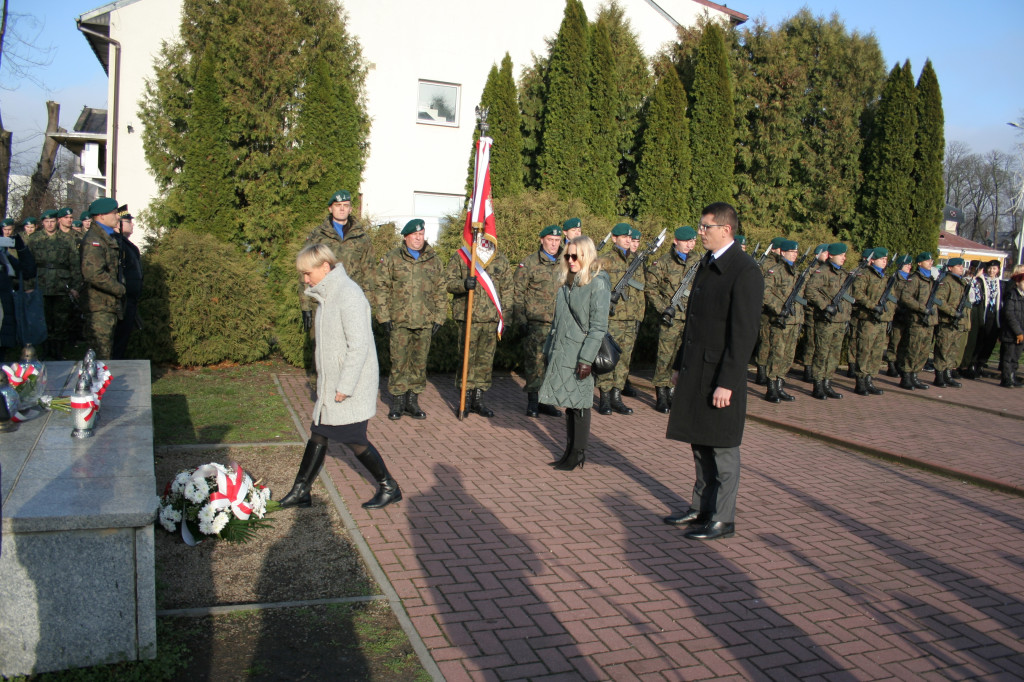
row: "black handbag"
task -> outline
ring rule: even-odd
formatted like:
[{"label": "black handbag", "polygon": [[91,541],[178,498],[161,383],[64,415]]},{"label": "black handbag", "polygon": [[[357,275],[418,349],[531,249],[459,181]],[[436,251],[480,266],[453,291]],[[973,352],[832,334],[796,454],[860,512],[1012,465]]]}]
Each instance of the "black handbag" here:
[{"label": "black handbag", "polygon": [[[591,366],[593,375],[602,375],[613,371],[621,356],[621,348],[610,333],[606,332],[596,356]],[[567,306],[579,327],[586,334],[590,333],[583,326],[575,312],[572,308],[567,296]]]}]

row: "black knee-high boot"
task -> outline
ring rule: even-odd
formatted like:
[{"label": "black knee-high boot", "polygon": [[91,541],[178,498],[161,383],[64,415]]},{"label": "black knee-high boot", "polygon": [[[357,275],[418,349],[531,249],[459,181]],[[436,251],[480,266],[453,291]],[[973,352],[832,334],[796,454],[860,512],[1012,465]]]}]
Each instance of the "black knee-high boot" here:
[{"label": "black knee-high boot", "polygon": [[575,423],[578,410],[571,408],[567,408],[565,413],[566,417],[566,440],[567,444],[562,456],[559,460],[553,462],[549,462],[549,466],[558,466],[565,463],[573,449],[575,437]]},{"label": "black knee-high boot", "polygon": [[402,493],[397,483],[390,475],[380,454],[373,445],[369,445],[364,452],[355,455],[362,465],[367,469],[379,485],[377,493],[368,501],[362,504],[363,509],[380,509],[392,503],[402,499]]},{"label": "black knee-high boot", "polygon": [[310,490],[323,465],[327,447],[327,440],[315,437],[310,439],[307,443],[293,487],[287,495],[279,501],[282,508],[294,506],[305,507],[311,507],[311,499]]},{"label": "black knee-high boot", "polygon": [[591,409],[585,409],[572,410],[576,413],[574,423],[573,447],[566,459],[555,466],[557,470],[570,471],[585,464],[586,450],[589,439]]}]

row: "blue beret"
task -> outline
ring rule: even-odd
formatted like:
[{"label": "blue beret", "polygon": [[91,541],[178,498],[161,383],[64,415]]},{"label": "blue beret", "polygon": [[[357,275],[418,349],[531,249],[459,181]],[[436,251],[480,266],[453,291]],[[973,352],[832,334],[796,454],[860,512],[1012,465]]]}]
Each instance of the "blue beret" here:
[{"label": "blue beret", "polygon": [[841,242],[836,243],[828,244],[828,252],[830,256],[833,256],[843,254],[847,252],[848,248],[846,244]]},{"label": "blue beret", "polygon": [[425,222],[421,219],[413,219],[408,221],[402,230],[400,235],[404,236],[421,231],[425,230]]},{"label": "blue beret", "polygon": [[619,223],[614,226],[612,230],[612,235],[616,236],[631,235],[631,227],[626,223]]},{"label": "blue beret", "polygon": [[576,228],[581,228],[581,222],[580,218],[570,218],[564,222],[562,226],[563,230],[575,229]]},{"label": "blue beret", "polygon": [[675,240],[684,241],[695,239],[697,235],[696,231],[690,226],[683,226],[676,229],[674,235]]},{"label": "blue beret", "polygon": [[334,203],[339,202],[351,201],[351,193],[347,190],[339,190],[332,194],[332,195],[328,202],[328,206]]},{"label": "blue beret", "polygon": [[116,200],[108,197],[100,198],[92,202],[89,207],[89,211],[91,215],[101,215],[117,211],[118,209],[118,204]]},{"label": "blue beret", "polygon": [[549,225],[541,230],[539,236],[542,238],[548,236],[562,236],[562,229],[557,225]]}]

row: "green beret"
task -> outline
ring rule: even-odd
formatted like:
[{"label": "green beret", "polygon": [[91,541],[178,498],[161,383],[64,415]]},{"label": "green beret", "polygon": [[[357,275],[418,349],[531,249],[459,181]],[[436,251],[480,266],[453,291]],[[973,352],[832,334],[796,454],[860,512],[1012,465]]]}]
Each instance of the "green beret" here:
[{"label": "green beret", "polygon": [[425,230],[425,222],[421,219],[413,219],[408,221],[402,230],[400,235],[404,236]]},{"label": "green beret", "polygon": [[108,197],[104,197],[96,200],[91,203],[88,210],[92,216],[101,215],[118,211],[118,204],[115,199]]},{"label": "green beret", "polygon": [[873,254],[869,257],[872,259],[878,259],[888,257],[889,253],[885,247],[877,247],[873,250]]},{"label": "green beret", "polygon": [[862,250],[861,255],[862,259],[867,259],[874,258],[873,254],[875,250],[874,247],[869,247]]},{"label": "green beret", "polygon": [[72,224],[74,228],[75,227],[79,228],[83,227],[83,224],[81,220],[74,220]]},{"label": "green beret", "polygon": [[619,223],[614,226],[612,230],[612,235],[616,236],[631,235],[631,227],[626,223]]},{"label": "green beret", "polygon": [[31,224],[34,225],[38,222],[37,221],[36,217],[32,216],[28,216],[23,220],[22,225],[23,226]]},{"label": "green beret", "polygon": [[56,213],[56,217],[61,218],[70,216],[74,215],[72,209],[68,207],[60,208]]},{"label": "green beret", "polygon": [[562,228],[557,225],[549,225],[541,230],[539,234],[541,238],[548,236],[563,236]]},{"label": "green beret", "polygon": [[44,211],[41,215],[41,219],[45,220],[46,219],[56,219],[56,210],[51,209]]},{"label": "green beret", "polygon": [[830,256],[834,256],[846,253],[848,249],[847,244],[840,242],[834,243],[828,245],[827,249]]},{"label": "green beret", "polygon": [[85,211],[81,214],[79,219],[82,221],[89,220],[91,220],[91,215],[88,210],[86,211]]},{"label": "green beret", "polygon": [[15,224],[15,220],[11,218],[7,218],[0,222],[0,226],[6,227],[7,226],[14,226]]},{"label": "green beret", "polygon": [[696,239],[697,233],[691,226],[683,226],[676,229],[674,235],[675,240],[682,241],[687,241]]},{"label": "green beret", "polygon": [[738,244],[742,245],[746,245],[747,241],[745,235],[737,235],[734,239]]},{"label": "green beret", "polygon": [[912,263],[912,259],[910,255],[906,254],[898,258],[896,262],[897,267],[901,268]]},{"label": "green beret", "polygon": [[778,236],[773,238],[770,242],[770,249],[780,248],[780,242],[784,240],[784,237]]},{"label": "green beret", "polygon": [[928,260],[932,260],[932,256],[930,252],[922,252],[918,254],[915,260],[916,263],[920,263]]},{"label": "green beret", "polygon": [[563,223],[562,228],[564,230],[574,229],[577,228],[581,228],[581,222],[580,218],[570,218]]},{"label": "green beret", "polygon": [[947,267],[951,267],[962,266],[966,264],[963,258],[956,257],[951,259],[947,262]]},{"label": "green beret", "polygon": [[815,256],[820,255],[822,252],[827,250],[829,245],[827,244],[820,244],[814,248],[814,252]]},{"label": "green beret", "polygon": [[347,190],[339,190],[332,194],[328,202],[328,206],[334,203],[339,202],[351,201],[351,193]]},{"label": "green beret", "polygon": [[635,228],[631,228],[630,231],[630,237],[633,239],[640,239],[641,237],[641,232],[639,229]]},{"label": "green beret", "polygon": [[778,243],[778,248],[782,251],[790,251],[798,249],[798,244],[796,241],[787,239],[780,239]]}]

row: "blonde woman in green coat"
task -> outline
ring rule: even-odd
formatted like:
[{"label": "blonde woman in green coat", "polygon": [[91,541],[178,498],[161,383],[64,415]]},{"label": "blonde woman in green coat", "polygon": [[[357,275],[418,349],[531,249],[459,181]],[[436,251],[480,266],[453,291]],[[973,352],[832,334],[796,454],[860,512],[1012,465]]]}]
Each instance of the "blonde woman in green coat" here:
[{"label": "blonde woman in green coat", "polygon": [[601,271],[595,245],[589,237],[581,236],[571,240],[565,249],[560,267],[560,279],[563,283],[556,296],[555,312],[550,333],[545,344],[547,367],[538,398],[543,403],[566,409],[567,443],[562,458],[552,464],[557,469],[567,471],[583,466],[588,442],[594,387],[592,365],[607,331],[611,289],[607,273]]}]

